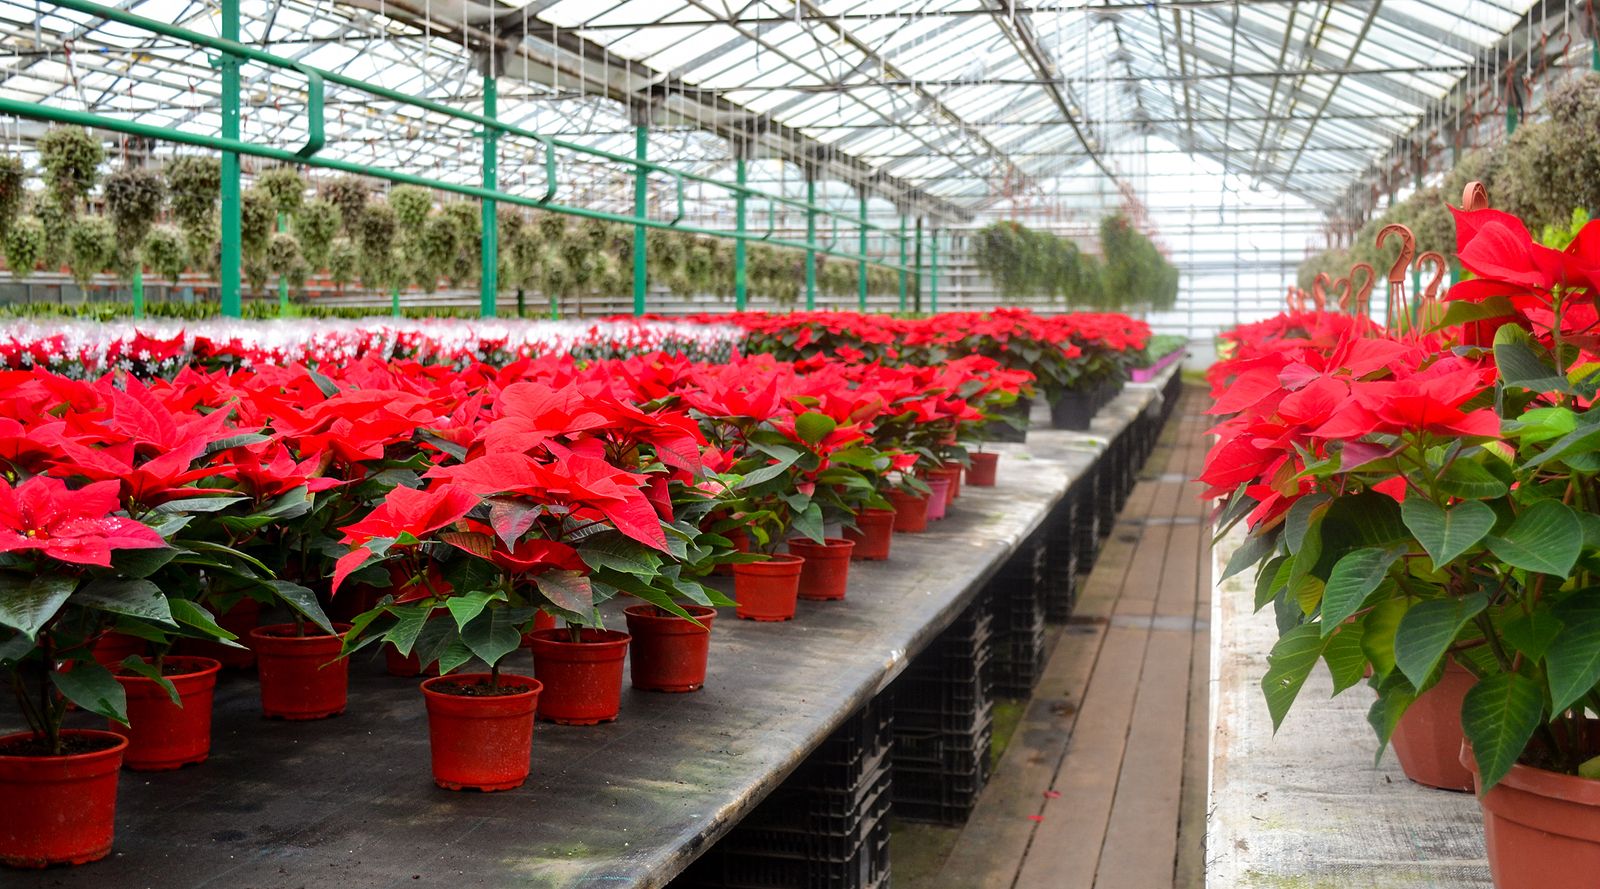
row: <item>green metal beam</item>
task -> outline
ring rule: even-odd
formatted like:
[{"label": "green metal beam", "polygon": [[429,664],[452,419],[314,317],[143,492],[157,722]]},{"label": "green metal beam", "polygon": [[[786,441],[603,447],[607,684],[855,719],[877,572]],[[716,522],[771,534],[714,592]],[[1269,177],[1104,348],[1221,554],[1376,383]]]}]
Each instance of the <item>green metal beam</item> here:
[{"label": "green metal beam", "polygon": [[744,238],[747,230],[747,194],[742,190],[747,182],[747,162],[744,149],[740,146],[736,162],[736,182],[741,190],[735,192],[736,216],[736,231],[739,236],[735,241],[734,250],[734,291],[736,311],[742,312],[746,310],[748,300],[747,263],[747,244]]},{"label": "green metal beam", "polygon": [[[226,317],[241,317],[241,237],[240,160],[238,152],[225,150],[221,157],[220,306],[221,314]],[[240,71],[241,60],[237,55],[225,52],[219,58],[221,70],[221,136],[223,140],[239,141],[241,132],[240,103],[242,87]],[[237,43],[240,35],[240,0],[221,0],[221,38]]]},{"label": "green metal beam", "polygon": [[[497,312],[498,270],[497,205],[493,197],[481,200],[481,223],[482,233],[480,287],[480,316],[486,318],[494,318]],[[499,132],[496,126],[486,126],[482,133],[482,185],[486,192],[498,191],[497,163]],[[492,121],[497,118],[497,83],[493,71],[493,61],[491,57],[489,70],[482,77],[484,116]]]},{"label": "green metal beam", "polygon": [[868,266],[864,260],[868,253],[868,240],[869,230],[867,226],[868,216],[868,193],[864,187],[860,190],[859,203],[860,225],[858,229],[859,235],[859,252],[863,260],[858,262],[858,309],[864,312],[867,308],[869,289],[869,281]]},{"label": "green metal beam", "polygon": [[[648,280],[646,226],[636,223],[634,231],[633,258],[633,314],[638,317],[646,312],[646,292]],[[645,220],[648,209],[648,170],[643,162],[647,159],[649,138],[648,127],[640,123],[635,129],[635,155],[639,162],[635,170],[634,213],[636,222]]]},{"label": "green metal beam", "polygon": [[915,312],[921,313],[923,309],[922,302],[923,234],[923,219],[919,215],[916,220],[915,235],[915,254],[914,263],[915,271],[913,291]]},{"label": "green metal beam", "polygon": [[907,240],[907,220],[903,212],[900,218],[899,245],[899,276],[898,311],[904,313],[907,308],[907,263],[908,259]]},{"label": "green metal beam", "polygon": [[815,309],[817,281],[816,272],[816,177],[809,169],[806,174],[807,214],[807,224],[805,270],[805,304],[808,311]]},{"label": "green metal beam", "polygon": [[[278,283],[278,314],[280,318],[288,317],[290,313],[287,276],[279,274]],[[277,231],[281,233],[288,231],[288,219],[286,214],[279,212],[277,216]]]},{"label": "green metal beam", "polygon": [[930,284],[930,310],[933,314],[938,312],[939,246],[939,233],[936,228],[931,234],[931,255]]},{"label": "green metal beam", "polygon": [[143,260],[136,262],[130,283],[132,308],[132,315],[134,319],[143,319],[145,315],[145,302],[143,282]]}]

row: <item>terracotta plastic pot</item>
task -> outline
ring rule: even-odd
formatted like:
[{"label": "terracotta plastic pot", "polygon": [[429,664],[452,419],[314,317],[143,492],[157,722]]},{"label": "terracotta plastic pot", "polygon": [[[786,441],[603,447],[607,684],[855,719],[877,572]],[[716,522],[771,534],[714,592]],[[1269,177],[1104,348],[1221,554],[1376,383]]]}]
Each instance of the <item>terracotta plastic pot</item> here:
[{"label": "terracotta plastic pot", "polygon": [[166,690],[150,678],[129,674],[115,676],[126,693],[129,726],[111,722],[108,730],[129,739],[123,759],[125,767],[135,771],[165,771],[204,761],[209,756],[214,691],[221,664],[212,658],[173,655],[165,658],[166,669],[180,672],[166,672],[164,678],[171,682],[179,695],[181,706],[173,703]]},{"label": "terracotta plastic pot", "polygon": [[949,502],[960,498],[964,468],[960,461],[948,461],[944,464],[943,471],[944,475],[950,480]]},{"label": "terracotta plastic pot", "polygon": [[948,495],[950,483],[949,478],[934,475],[924,479],[931,492],[926,501],[926,517],[928,521],[943,520],[946,516],[949,499]]},{"label": "terracotta plastic pot", "polygon": [[533,631],[523,634],[521,648],[531,648],[534,633],[542,630],[555,629],[558,622],[554,616],[540,609],[535,613]]},{"label": "terracotta plastic pot", "polygon": [[401,655],[396,647],[391,643],[383,643],[386,672],[390,675],[402,678],[413,678],[421,675],[425,672],[431,676],[439,676],[437,660],[424,671],[419,657],[415,651],[408,655]]},{"label": "terracotta plastic pot", "polygon": [[569,629],[536,630],[532,635],[531,645],[536,677],[543,687],[538,703],[538,717],[561,724],[586,725],[614,721],[619,715],[623,668],[631,636],[620,631],[585,629],[581,631],[581,642],[571,642]]},{"label": "terracotta plastic pot", "polygon": [[893,530],[897,532],[919,533],[926,530],[929,514],[929,497],[913,495],[899,490],[888,491],[886,497],[893,506],[895,511]]},{"label": "terracotta plastic pot", "polygon": [[997,476],[997,465],[1000,455],[992,452],[976,452],[968,455],[972,463],[966,470],[966,484],[976,487],[986,487],[995,485]]},{"label": "terracotta plastic pot", "polygon": [[97,663],[104,667],[111,668],[122,662],[129,656],[143,654],[146,650],[146,641],[137,637],[113,631],[104,633],[92,644],[90,654]]},{"label": "terracotta plastic pot", "polygon": [[128,739],[109,732],[64,729],[63,737],[81,743],[104,743],[104,748],[65,756],[27,756],[8,753],[34,736],[27,732],[0,737],[0,846],[0,863],[14,867],[40,868],[57,864],[79,865],[106,857],[113,842],[117,781]]},{"label": "terracotta plastic pot", "polygon": [[856,515],[857,528],[843,530],[843,538],[855,544],[852,554],[852,560],[885,560],[889,558],[896,511],[890,510],[872,509],[868,508]]},{"label": "terracotta plastic pot", "polygon": [[804,561],[800,556],[788,554],[775,554],[767,561],[734,565],[736,612],[738,618],[767,622],[792,620],[796,612],[800,577]]},{"label": "terracotta plastic pot", "polygon": [[819,544],[811,540],[793,539],[788,542],[790,552],[804,559],[799,579],[798,597],[807,600],[841,600],[845,598],[848,584],[848,572],[854,545],[850,540],[837,538],[826,538],[825,543]]},{"label": "terracotta plastic pot", "polygon": [[309,629],[318,635],[296,636],[297,628],[294,624],[269,625],[251,630],[250,639],[258,657],[262,706],[265,717],[292,720],[315,720],[339,714],[347,708],[348,658],[339,657],[343,635],[351,625],[335,623],[336,635],[321,634],[314,627]]},{"label": "terracotta plastic pot", "polygon": [[[1478,796],[1484,820],[1484,834],[1491,876],[1496,889],[1592,889],[1600,869],[1600,782],[1518,764],[1491,790]],[[1470,747],[1462,745],[1459,762],[1471,772],[1476,787],[1478,775]]]},{"label": "terracotta plastic pot", "polygon": [[531,749],[536,710],[542,688],[540,681],[515,674],[500,674],[497,684],[522,689],[516,693],[497,695],[469,695],[448,693],[442,689],[489,682],[490,673],[470,673],[429,678],[421,684],[428,714],[432,770],[436,785],[451,790],[474,789],[484,791],[505,791],[522,785],[530,773]]},{"label": "terracotta plastic pot", "polygon": [[[748,553],[751,549],[751,540],[748,534],[741,529],[733,529],[722,533],[731,543],[737,553]],[[717,576],[731,576],[733,572],[731,563],[721,563],[714,567],[712,573]]]},{"label": "terracotta plastic pot", "polygon": [[630,660],[631,681],[634,688],[662,692],[691,692],[704,686],[708,660],[710,630],[717,611],[713,608],[696,605],[683,606],[700,625],[660,611],[653,605],[635,605],[624,609],[629,633],[632,637]]},{"label": "terracotta plastic pot", "polygon": [[218,625],[239,637],[236,642],[244,648],[226,646],[216,642],[196,640],[181,640],[176,650],[183,654],[213,658],[227,668],[240,669],[250,669],[256,665],[256,654],[250,647],[250,632],[259,625],[261,603],[253,599],[246,598],[241,600],[227,612],[216,617]]},{"label": "terracotta plastic pot", "polygon": [[1465,694],[1476,684],[1476,679],[1469,671],[1449,660],[1440,681],[1409,706],[1392,733],[1391,745],[1407,778],[1416,783],[1444,790],[1469,791],[1474,787],[1471,773],[1461,765],[1460,754],[1463,738],[1461,711]]}]

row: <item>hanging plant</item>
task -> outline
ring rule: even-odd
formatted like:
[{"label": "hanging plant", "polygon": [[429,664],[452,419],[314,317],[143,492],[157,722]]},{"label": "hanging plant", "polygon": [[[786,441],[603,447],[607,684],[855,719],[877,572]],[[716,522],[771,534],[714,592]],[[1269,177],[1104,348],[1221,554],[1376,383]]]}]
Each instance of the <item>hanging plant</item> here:
[{"label": "hanging plant", "polygon": [[117,244],[114,227],[106,218],[95,216],[84,216],[72,225],[68,240],[68,264],[73,278],[81,288],[86,288],[95,275],[109,268],[116,258]]},{"label": "hanging plant", "polygon": [[573,289],[572,277],[560,250],[552,246],[546,246],[542,252],[539,264],[539,289],[547,296],[559,299],[570,295]]},{"label": "hanging plant", "polygon": [[460,245],[460,230],[455,221],[442,213],[431,216],[423,228],[418,244],[418,256],[421,260],[420,269],[422,274],[417,282],[430,292],[436,288],[438,278],[452,273]]},{"label": "hanging plant", "polygon": [[266,290],[271,274],[266,264],[264,253],[260,258],[245,257],[242,267],[244,279],[252,292],[261,293]]},{"label": "hanging plant", "polygon": [[445,271],[453,284],[458,285],[476,280],[481,270],[481,209],[478,204],[466,202],[454,202],[445,205],[442,210],[443,216],[451,221],[457,232],[456,250],[450,264]]},{"label": "hanging plant", "polygon": [[333,240],[330,247],[326,265],[329,277],[332,283],[341,290],[348,284],[355,280],[360,260],[360,254],[354,243],[348,238],[340,237]]},{"label": "hanging plant", "polygon": [[240,245],[243,256],[248,259],[259,261],[263,255],[276,224],[276,215],[270,195],[259,187],[253,187],[244,191],[240,197]]},{"label": "hanging plant", "polygon": [[75,215],[79,203],[96,184],[104,154],[101,142],[81,127],[56,127],[48,131],[37,143],[46,186],[56,198],[63,211],[69,215]]},{"label": "hanging plant", "polygon": [[308,266],[313,269],[325,268],[332,242],[338,231],[339,223],[339,210],[329,201],[318,198],[305,203],[293,221],[292,230],[299,242],[301,252]]},{"label": "hanging plant", "polygon": [[304,264],[299,241],[291,232],[276,232],[271,235],[265,256],[265,264],[271,274],[286,276],[291,275]]},{"label": "hanging plant", "polygon": [[26,176],[26,169],[20,156],[9,155],[0,155],[0,237],[5,234],[21,213],[25,197],[24,184]]},{"label": "hanging plant", "polygon": [[183,235],[177,228],[162,225],[153,227],[145,238],[141,248],[141,257],[144,264],[148,265],[154,274],[171,282],[176,286],[186,266],[187,252]]},{"label": "hanging plant", "polygon": [[344,176],[325,182],[321,187],[321,195],[338,209],[342,230],[348,235],[359,240],[360,227],[368,199],[367,188],[359,178],[354,176]]},{"label": "hanging plant", "polygon": [[711,245],[703,238],[693,238],[686,260],[685,272],[692,294],[703,294],[710,293],[714,286],[715,266],[714,268],[715,257]]},{"label": "hanging plant", "polygon": [[263,190],[270,198],[272,207],[276,214],[292,215],[298,212],[302,205],[307,184],[305,180],[296,169],[290,166],[277,166],[265,170],[258,174],[255,187]]},{"label": "hanging plant", "polygon": [[3,244],[6,263],[13,277],[20,279],[30,275],[43,255],[46,235],[43,223],[35,216],[21,216],[12,223],[3,235]]},{"label": "hanging plant", "polygon": [[221,184],[220,162],[216,157],[186,156],[175,157],[164,169],[173,217],[185,231],[191,233],[197,230],[208,230],[214,223]]},{"label": "hanging plant", "polygon": [[620,294],[628,291],[631,286],[631,266],[625,265],[611,252],[595,254],[591,276],[591,288],[601,293]]},{"label": "hanging plant", "polygon": [[425,225],[433,204],[431,193],[423,187],[411,185],[404,185],[393,188],[389,193],[388,202],[395,210],[401,238],[413,238]]},{"label": "hanging plant", "polygon": [[210,274],[215,275],[220,267],[220,236],[218,224],[214,221],[206,226],[183,229],[186,253],[190,267]]},{"label": "hanging plant", "polygon": [[546,212],[538,215],[537,220],[537,226],[541,240],[548,242],[555,242],[563,239],[568,228],[566,218],[559,214]]},{"label": "hanging plant", "polygon": [[126,264],[138,250],[159,215],[166,198],[167,190],[163,177],[157,171],[141,168],[125,168],[108,176],[103,187],[107,214],[115,227],[119,258]]},{"label": "hanging plant", "polygon": [[359,215],[358,235],[356,242],[360,252],[361,279],[364,285],[370,288],[384,289],[402,274],[402,270],[393,267],[392,253],[397,225],[396,211],[386,200],[378,198],[370,201],[363,207]]}]

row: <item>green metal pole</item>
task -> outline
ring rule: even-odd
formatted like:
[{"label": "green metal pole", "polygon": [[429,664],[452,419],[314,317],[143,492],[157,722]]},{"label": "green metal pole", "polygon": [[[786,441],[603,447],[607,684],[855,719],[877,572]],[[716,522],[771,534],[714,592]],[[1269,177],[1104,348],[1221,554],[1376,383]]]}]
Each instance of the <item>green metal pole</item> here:
[{"label": "green metal pole", "polygon": [[869,272],[866,260],[868,249],[868,194],[864,186],[860,189],[859,206],[859,215],[860,219],[859,234],[859,252],[861,257],[858,263],[858,307],[860,311],[865,312],[867,308],[869,285]]},{"label": "green metal pole", "polygon": [[816,183],[815,176],[811,171],[807,171],[806,185],[807,203],[807,227],[805,271],[805,282],[806,310],[814,310],[816,305],[816,206]]},{"label": "green metal pole", "polygon": [[402,316],[400,296],[400,288],[397,282],[391,285],[391,308],[393,317],[398,318]]},{"label": "green metal pole", "polygon": [[923,257],[923,228],[922,217],[920,216],[916,219],[915,234],[915,254],[914,263],[915,271],[913,291],[915,312],[922,313],[922,279]]},{"label": "green metal pole", "polygon": [[939,232],[935,229],[931,234],[930,300],[930,310],[933,314],[938,312],[939,241]]},{"label": "green metal pole", "polygon": [[132,314],[134,319],[143,319],[145,315],[145,306],[142,261],[138,261],[135,266],[132,274],[131,285]]},{"label": "green metal pole", "polygon": [[[288,282],[286,276],[280,274],[278,280],[278,299],[279,317],[288,317],[290,311],[288,293]],[[277,216],[277,229],[280,233],[287,231],[287,216],[280,212]]]},{"label": "green metal pole", "polygon": [[[746,309],[748,297],[747,266],[747,245],[743,236],[735,240],[734,251],[734,291],[736,311],[742,312]],[[741,236],[745,233],[747,224],[747,196],[743,189],[747,182],[747,164],[742,148],[736,160],[736,184],[741,187],[735,194],[736,214],[736,230]]]},{"label": "green metal pole", "polygon": [[898,278],[898,312],[905,313],[907,306],[907,273],[905,269],[908,261],[907,228],[907,219],[903,213],[900,218],[899,241],[899,262],[900,268]]},{"label": "green metal pole", "polygon": [[[647,245],[646,226],[636,223],[634,233],[633,256],[633,312],[636,317],[646,312],[646,292],[648,277],[646,258]],[[636,219],[643,219],[647,216],[648,180],[648,170],[642,163],[636,167],[635,177],[634,210]],[[635,158],[642,162],[647,160],[649,136],[647,126],[640,124],[635,127]]]},{"label": "green metal pole", "polygon": [[[480,284],[480,315],[485,318],[495,318],[497,310],[498,270],[497,204],[493,199],[481,200],[482,236]],[[482,170],[483,188],[497,191],[497,148],[500,132],[492,127],[486,127],[483,133],[483,155]],[[488,71],[483,77],[483,93],[484,117],[494,119],[497,115],[497,85],[491,59]]]},{"label": "green metal pole", "polygon": [[[220,312],[226,317],[241,317],[241,268],[240,159],[236,152],[224,151],[222,155],[221,178]],[[238,140],[240,136],[240,105],[241,91],[240,60],[235,56],[225,53],[220,56],[221,74],[221,134],[224,139]],[[240,0],[221,0],[221,37],[236,42],[240,36]]]}]

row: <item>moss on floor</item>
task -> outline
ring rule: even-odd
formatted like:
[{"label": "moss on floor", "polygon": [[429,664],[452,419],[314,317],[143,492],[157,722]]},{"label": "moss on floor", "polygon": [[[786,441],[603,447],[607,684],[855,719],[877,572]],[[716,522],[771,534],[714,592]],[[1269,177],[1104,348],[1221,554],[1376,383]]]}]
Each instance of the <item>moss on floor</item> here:
[{"label": "moss on floor", "polygon": [[905,822],[894,820],[891,825],[890,849],[893,885],[899,889],[932,889],[939,886],[939,875],[960,834],[959,828]]},{"label": "moss on floor", "polygon": [[1018,727],[1026,709],[1027,700],[1022,699],[999,698],[995,700],[993,712],[993,730],[990,755],[992,767],[997,768],[1002,756]]}]

